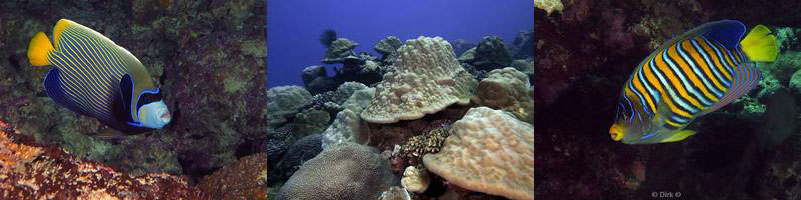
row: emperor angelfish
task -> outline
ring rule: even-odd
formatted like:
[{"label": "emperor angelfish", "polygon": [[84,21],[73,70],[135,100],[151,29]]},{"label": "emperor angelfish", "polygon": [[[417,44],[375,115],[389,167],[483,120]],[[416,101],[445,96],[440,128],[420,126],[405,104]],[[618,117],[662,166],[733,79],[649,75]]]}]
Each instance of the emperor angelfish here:
[{"label": "emperor angelfish", "polygon": [[696,133],[691,130],[682,130],[696,118],[725,106],[755,87],[761,78],[761,73],[754,62],[772,62],[776,60],[778,48],[775,38],[767,27],[757,24],[743,40],[746,27],[741,22],[733,20],[723,20],[703,24],[663,44],[639,64],[623,87],[617,106],[615,121],[609,131],[612,139],[628,144],[659,143],[680,141]]},{"label": "emperor angelfish", "polygon": [[44,80],[44,88],[48,96],[58,104],[80,114],[95,118],[107,126],[127,134],[134,134],[161,128],[171,121],[171,115],[163,100],[159,88],[155,86],[149,74],[141,62],[128,51],[96,31],[69,20],[61,19],[56,24],[53,31],[53,45],[43,32],[36,33],[29,45],[27,54],[30,62],[33,66],[52,66]]}]

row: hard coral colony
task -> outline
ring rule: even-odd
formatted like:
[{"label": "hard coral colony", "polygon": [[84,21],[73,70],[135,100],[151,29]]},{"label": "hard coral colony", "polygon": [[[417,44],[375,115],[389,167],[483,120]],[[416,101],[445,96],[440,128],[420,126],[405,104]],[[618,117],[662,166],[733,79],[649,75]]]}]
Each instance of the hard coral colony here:
[{"label": "hard coral colony", "polygon": [[[288,150],[279,150],[270,154],[279,160],[274,169],[269,171],[271,192],[276,199],[378,198],[382,199],[441,198],[487,198],[534,199],[534,177],[533,88],[529,82],[531,53],[507,52],[511,49],[526,49],[518,46],[507,47],[499,37],[485,37],[477,47],[461,56],[471,59],[457,59],[452,44],[440,37],[420,37],[402,42],[392,35],[374,45],[383,58],[357,56],[353,51],[357,43],[326,30],[320,39],[327,48],[323,62],[343,64],[342,69],[333,77],[326,77],[325,68],[317,66],[306,68],[301,74],[306,88],[294,86],[271,88],[268,92],[269,103],[273,109],[269,118],[275,119],[271,126],[276,143],[269,149],[291,146]],[[321,110],[334,117],[328,128],[302,131],[298,127],[317,123],[303,122],[302,116]],[[343,83],[337,87],[320,87],[320,80],[340,80],[361,73],[378,73],[379,81],[356,79]],[[320,150],[310,151],[308,146],[302,155],[297,147],[308,144],[307,137],[322,141]],[[530,41],[531,34],[520,34],[517,40]],[[292,129],[288,136],[280,133],[288,128]]]}]

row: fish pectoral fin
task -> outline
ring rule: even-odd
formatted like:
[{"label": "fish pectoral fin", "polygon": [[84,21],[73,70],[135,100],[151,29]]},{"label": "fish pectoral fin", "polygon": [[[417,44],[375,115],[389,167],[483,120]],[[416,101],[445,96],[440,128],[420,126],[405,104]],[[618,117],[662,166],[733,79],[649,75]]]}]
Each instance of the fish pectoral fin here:
[{"label": "fish pectoral fin", "polygon": [[742,48],[744,52],[750,60],[760,62],[774,62],[778,54],[778,45],[774,35],[772,35],[770,29],[769,29],[763,25],[756,25],[749,33],[741,42]]},{"label": "fish pectoral fin", "polygon": [[680,141],[685,139],[690,136],[696,134],[696,132],[691,130],[683,130],[673,134],[673,135],[660,141],[661,143],[674,142]]},{"label": "fish pectoral fin", "polygon": [[134,85],[132,78],[129,74],[125,74],[121,79],[119,84],[120,86],[120,90],[121,102],[119,102],[121,110],[116,113],[119,117],[121,119],[125,120],[129,122],[135,122],[133,113],[132,109],[133,105],[132,101]]},{"label": "fish pectoral fin", "polygon": [[128,136],[120,131],[119,131],[112,128],[105,128],[101,130],[96,134],[93,136],[100,139],[105,139],[110,140],[123,138]]},{"label": "fish pectoral fin", "polygon": [[48,60],[48,56],[51,52],[55,51],[53,46],[47,36],[42,32],[37,32],[31,40],[28,47],[27,54],[30,64],[34,66],[46,66],[50,65]]}]

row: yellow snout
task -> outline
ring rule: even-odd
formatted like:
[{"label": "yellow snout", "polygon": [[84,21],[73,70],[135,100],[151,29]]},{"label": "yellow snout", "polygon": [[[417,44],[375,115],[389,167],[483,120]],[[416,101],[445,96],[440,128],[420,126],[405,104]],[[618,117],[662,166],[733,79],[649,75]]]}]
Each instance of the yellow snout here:
[{"label": "yellow snout", "polygon": [[617,124],[613,124],[609,131],[611,138],[615,141],[620,141],[624,136],[624,127],[616,123]]}]

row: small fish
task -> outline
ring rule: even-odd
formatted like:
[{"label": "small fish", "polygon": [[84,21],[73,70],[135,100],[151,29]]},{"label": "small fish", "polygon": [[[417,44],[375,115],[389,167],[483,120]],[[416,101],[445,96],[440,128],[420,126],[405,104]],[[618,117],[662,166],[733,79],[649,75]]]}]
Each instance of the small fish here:
[{"label": "small fish", "polygon": [[762,25],[757,25],[743,38],[747,28],[741,22],[733,20],[722,20],[704,24],[678,36],[662,45],[639,64],[624,86],[617,107],[616,119],[609,132],[613,140],[631,144],[677,142],[695,134],[693,130],[682,130],[696,118],[725,106],[755,87],[762,77],[754,62],[775,62],[778,52],[778,47],[774,37],[769,29]]},{"label": "small fish", "polygon": [[48,96],[58,104],[80,114],[96,118],[102,123],[112,128],[127,134],[135,134],[161,128],[171,121],[171,115],[162,98],[161,91],[154,84],[146,69],[137,58],[128,51],[96,31],[66,19],[61,19],[56,24],[53,31],[53,44],[43,32],[36,33],[29,44],[27,55],[32,66],[52,66],[44,80],[44,87]]}]

